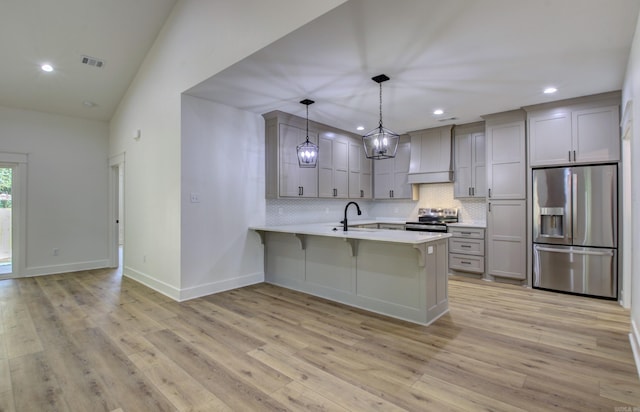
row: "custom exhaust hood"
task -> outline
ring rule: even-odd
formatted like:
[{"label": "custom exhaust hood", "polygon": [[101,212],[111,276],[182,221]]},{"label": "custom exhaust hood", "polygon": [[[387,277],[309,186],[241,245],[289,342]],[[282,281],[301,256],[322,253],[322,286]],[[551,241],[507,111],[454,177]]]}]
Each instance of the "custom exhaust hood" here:
[{"label": "custom exhaust hood", "polygon": [[415,131],[408,133],[411,138],[410,170],[408,176],[408,182],[413,184],[432,183],[449,183],[454,181],[452,150],[453,146],[453,124],[441,127]]}]

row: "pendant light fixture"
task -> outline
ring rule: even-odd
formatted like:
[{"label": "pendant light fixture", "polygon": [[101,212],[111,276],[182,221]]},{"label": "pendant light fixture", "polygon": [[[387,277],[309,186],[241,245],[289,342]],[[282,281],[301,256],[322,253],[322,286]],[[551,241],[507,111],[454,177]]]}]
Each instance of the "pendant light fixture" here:
[{"label": "pendant light fixture", "polygon": [[297,155],[300,168],[315,168],[317,164],[318,152],[318,146],[309,140],[309,117],[308,113],[309,109],[309,105],[313,104],[315,102],[306,98],[299,103],[306,105],[306,141],[301,144],[297,146]]},{"label": "pendant light fixture", "polygon": [[395,157],[400,135],[383,127],[382,116],[382,83],[390,79],[389,77],[381,73],[380,75],[373,77],[372,80],[379,84],[380,90],[380,118],[378,127],[365,134],[362,138],[365,151],[366,157],[376,160],[391,158]]}]

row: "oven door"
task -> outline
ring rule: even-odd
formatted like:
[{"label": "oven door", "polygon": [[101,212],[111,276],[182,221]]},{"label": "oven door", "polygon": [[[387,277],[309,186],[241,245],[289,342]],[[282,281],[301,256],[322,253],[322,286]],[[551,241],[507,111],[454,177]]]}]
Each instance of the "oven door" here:
[{"label": "oven door", "polygon": [[446,225],[431,224],[419,223],[407,222],[405,225],[405,230],[408,231],[433,232],[446,233],[447,230]]}]

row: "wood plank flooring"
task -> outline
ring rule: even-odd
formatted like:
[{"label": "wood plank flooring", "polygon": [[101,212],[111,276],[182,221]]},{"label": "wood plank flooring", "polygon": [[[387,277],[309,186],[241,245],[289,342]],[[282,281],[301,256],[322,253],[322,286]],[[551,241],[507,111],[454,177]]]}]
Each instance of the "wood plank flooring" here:
[{"label": "wood plank flooring", "polygon": [[271,410],[312,411],[628,411],[640,406],[640,384],[628,340],[629,314],[615,303],[461,278],[450,279],[450,313],[426,328],[362,311],[264,283],[179,304],[109,269],[33,278],[0,281],[0,411],[267,411]]}]

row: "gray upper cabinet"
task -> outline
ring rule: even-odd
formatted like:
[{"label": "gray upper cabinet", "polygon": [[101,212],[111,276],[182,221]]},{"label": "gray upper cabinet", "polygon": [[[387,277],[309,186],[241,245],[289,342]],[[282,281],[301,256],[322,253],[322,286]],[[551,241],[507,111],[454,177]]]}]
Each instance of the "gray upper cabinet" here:
[{"label": "gray upper cabinet", "polygon": [[520,120],[503,124],[487,124],[486,130],[487,172],[487,197],[491,199],[526,199],[526,177],[525,120]]},{"label": "gray upper cabinet", "polygon": [[452,152],[452,125],[410,132],[408,133],[411,137],[411,147],[410,164],[408,178],[408,183],[441,183],[453,181]]},{"label": "gray upper cabinet", "polygon": [[486,151],[484,123],[478,123],[471,127],[460,126],[456,127],[454,139],[454,197],[459,198],[483,198],[487,195]]},{"label": "gray upper cabinet", "polygon": [[[286,124],[281,123],[279,126],[279,157],[280,161],[279,186],[279,197],[318,197],[318,168],[300,168],[298,162],[296,147],[306,139],[306,130]],[[318,143],[317,132],[309,131],[309,140],[317,144]]]},{"label": "gray upper cabinet", "polygon": [[569,156],[572,152],[571,123],[571,112],[567,110],[557,110],[547,113],[538,113],[529,115],[529,134],[530,166],[556,165],[565,164],[571,161]]},{"label": "gray upper cabinet", "polygon": [[532,167],[561,165],[585,163],[617,162],[620,158],[619,107],[617,103],[620,98],[618,92],[601,95],[585,97],[546,104],[527,107],[529,128],[529,162]]},{"label": "gray upper cabinet", "polygon": [[408,181],[408,175],[410,159],[411,143],[402,139],[398,145],[397,153],[395,158],[374,161],[374,195],[375,199],[410,199],[412,196],[412,190],[411,185]]},{"label": "gray upper cabinet", "polygon": [[[316,122],[309,121],[309,140],[319,145],[318,162],[316,168],[299,168],[296,147],[306,140],[306,119],[280,111],[274,111],[263,114],[265,121],[265,195],[266,199],[283,198],[363,198],[370,199],[372,195],[372,171],[371,160],[365,158],[360,136]],[[408,170],[409,156],[407,151],[406,158],[406,169]]]},{"label": "gray upper cabinet", "polygon": [[345,198],[349,197],[349,143],[348,139],[341,137],[333,137],[320,136],[318,159],[318,173],[319,185],[318,196],[324,198]]},{"label": "gray upper cabinet", "polygon": [[348,151],[349,157],[349,198],[358,199],[356,198],[368,199],[372,199],[372,160],[366,158],[363,145],[361,139],[350,139]]},{"label": "gray upper cabinet", "polygon": [[617,105],[598,108],[579,110],[572,111],[572,140],[575,153],[573,161],[586,163],[616,161],[620,160],[620,148],[619,107]]}]

